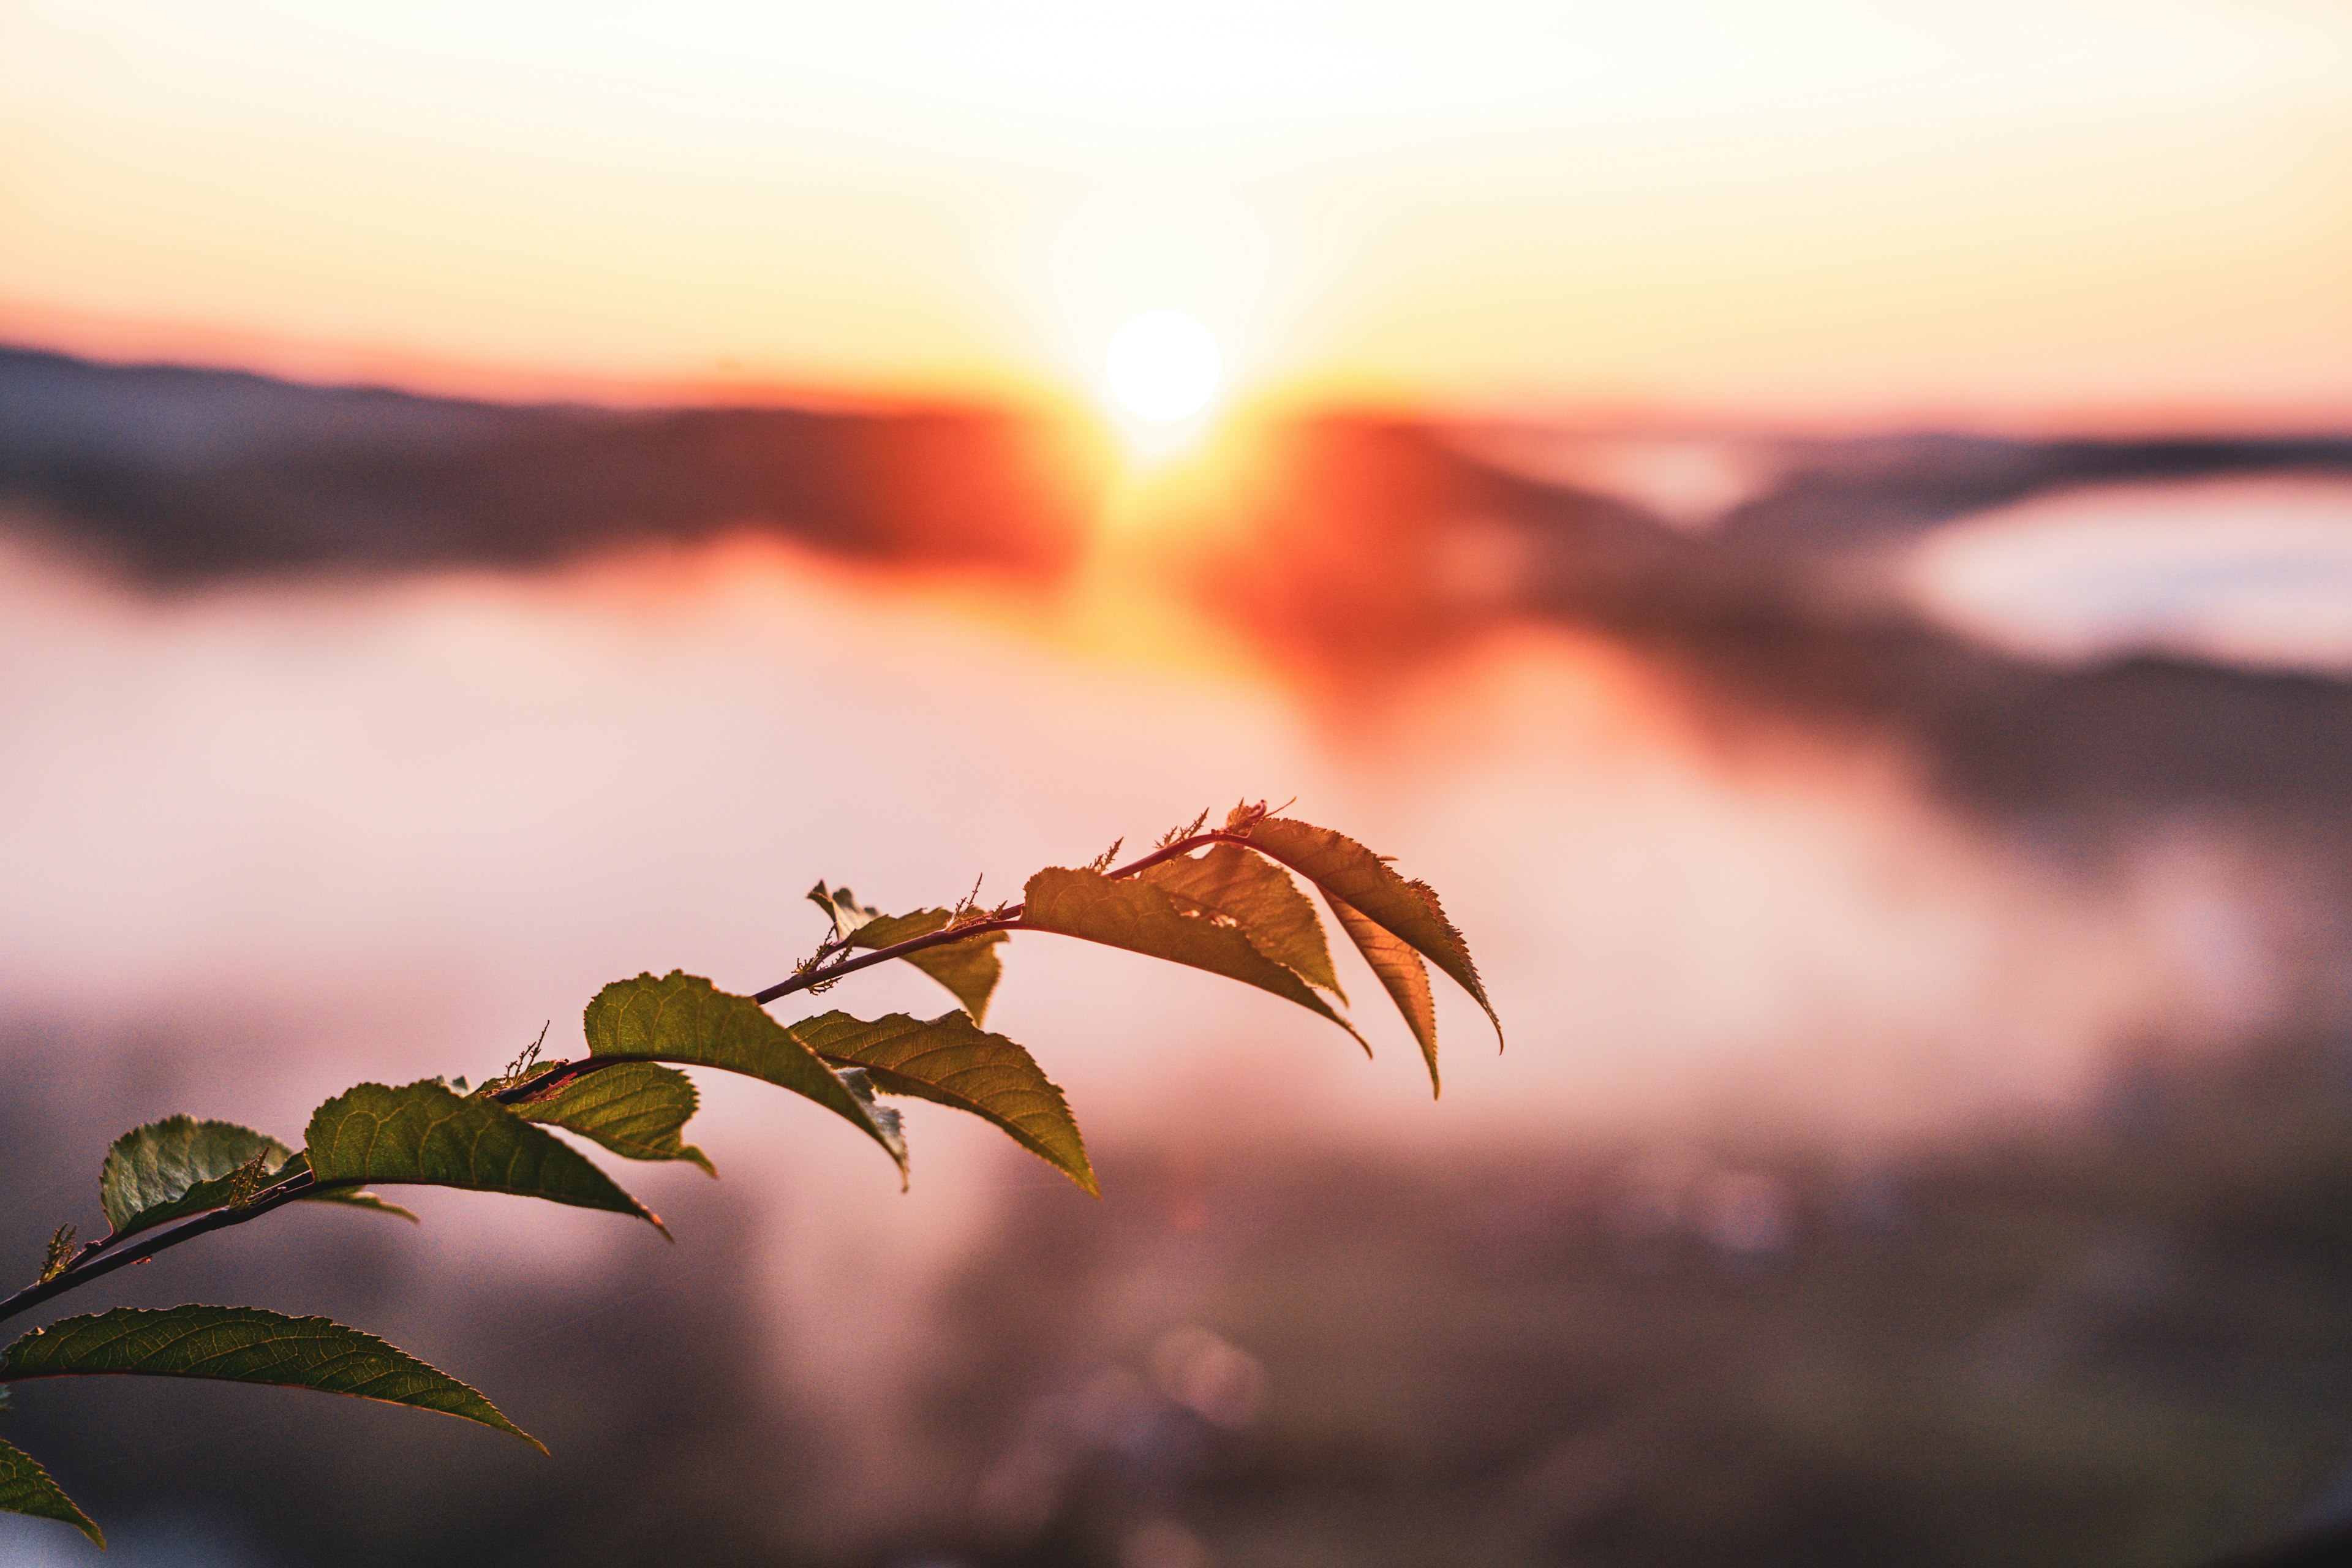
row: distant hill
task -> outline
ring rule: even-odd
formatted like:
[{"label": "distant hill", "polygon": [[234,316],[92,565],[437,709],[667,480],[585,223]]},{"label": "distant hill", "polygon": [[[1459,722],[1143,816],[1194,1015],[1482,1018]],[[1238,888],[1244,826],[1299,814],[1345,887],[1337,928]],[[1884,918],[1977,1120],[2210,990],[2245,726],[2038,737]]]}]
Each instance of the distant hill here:
[{"label": "distant hill", "polygon": [[692,540],[736,526],[771,528],[845,553],[1044,569],[1068,552],[1083,527],[1089,493],[1064,463],[1045,462],[1035,431],[1011,416],[961,410],[870,416],[766,408],[619,411],[562,405],[511,406],[364,388],[315,388],[237,372],[97,365],[50,353],[0,349],[0,496],[137,574],[163,583],[290,570],[386,571],[467,563],[542,564],[635,539]]},{"label": "distant hill", "polygon": [[[1270,433],[1250,489],[1216,491],[1200,527],[1160,530],[1159,574],[1318,679],[1364,689],[1515,616],[1570,621],[1633,646],[1706,709],[1899,739],[1916,749],[1954,799],[2072,827],[2153,810],[2251,810],[2311,836],[2352,889],[2352,831],[2337,825],[2352,792],[2352,686],[2322,678],[2251,674],[2172,658],[2063,669],[1987,649],[1923,621],[1906,603],[1855,590],[1855,563],[1957,517],[2068,485],[2295,470],[2352,472],[2352,437],[2039,440],[1928,433],[1837,439],[1696,434],[1740,455],[1762,479],[1700,529],[1624,490],[1497,457],[1479,431],[1431,422],[1324,416]],[[90,363],[51,353],[0,349],[0,504],[132,574],[165,587],[230,576],[548,564],[642,541],[689,542],[735,529],[767,530],[844,555],[916,565],[952,564],[1048,580],[1076,562],[1105,482],[1035,422],[985,409],[854,414],[773,408],[611,409],[493,404],[366,388],[320,388],[236,372]],[[1559,441],[1607,447],[1608,433],[1519,431],[1518,450]]]}]

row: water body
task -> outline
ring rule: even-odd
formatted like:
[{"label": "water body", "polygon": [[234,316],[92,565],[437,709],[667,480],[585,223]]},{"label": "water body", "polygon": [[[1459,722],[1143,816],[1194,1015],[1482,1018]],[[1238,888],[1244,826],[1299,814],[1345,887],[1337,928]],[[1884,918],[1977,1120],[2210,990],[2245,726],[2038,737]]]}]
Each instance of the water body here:
[{"label": "water body", "polygon": [[1954,522],[1919,547],[1911,563],[1910,584],[1924,607],[1959,629],[2024,654],[2078,664],[2148,654],[2210,661],[2250,670],[2352,677],[2352,484],[2337,475],[2232,478],[2169,484],[2099,485],[2062,489]]},{"label": "water body", "polygon": [[[1441,999],[1447,1087],[1434,1105],[1412,1047],[1361,969],[1342,969],[1380,1058],[1278,1001],[1111,952],[1016,938],[992,1025],[1027,1043],[1067,1092],[1098,1154],[1297,1148],[1401,1160],[1722,1137],[1801,1142],[1873,1157],[2067,1113],[2101,1094],[2120,1052],[2226,1053],[2309,1014],[2334,918],[2258,823],[2180,813],[2090,858],[1947,805],[1898,740],[1827,734],[1759,715],[1727,731],[1624,646],[1559,625],[1504,619],[1370,701],[1335,708],[1186,623],[1142,584],[1089,581],[1085,602],[982,593],[959,578],[855,570],[765,540],[621,552],[554,571],[198,587],[159,598],[22,541],[0,563],[1,999],[49,1044],[16,1047],[64,1121],[133,1121],[185,1110],[298,1134],[310,1106],[352,1081],[493,1071],[550,1021],[558,1043],[600,984],[678,966],[744,991],[782,977],[818,934],[801,891],[822,876],[888,908],[1014,892],[1023,875],[1261,795],[1358,835],[1435,884],[1472,939],[1511,1034],[1506,1053],[1458,996]],[[854,1132],[758,1085],[713,1081],[695,1137],[725,1172],[775,1388],[834,1414],[832,1530],[849,1540],[929,1494],[948,1461],[919,1458],[916,1363],[893,1351],[937,1337],[937,1285],[1012,1207],[1087,1203],[981,1126],[916,1106],[912,1194]],[[512,1266],[630,1280],[662,1263],[596,1216],[526,1217],[483,1199],[425,1195],[435,1267],[468,1279]],[[912,973],[842,988],[822,1005],[943,1010],[947,999]],[[627,1173],[656,1207],[694,1209],[703,1178],[684,1168]],[[1771,1202],[1727,1188],[1726,1237],[1775,1237]],[[38,1191],[63,1219],[85,1207],[83,1180],[40,1173]],[[1935,581],[1975,584],[2000,575],[1956,542]]]}]

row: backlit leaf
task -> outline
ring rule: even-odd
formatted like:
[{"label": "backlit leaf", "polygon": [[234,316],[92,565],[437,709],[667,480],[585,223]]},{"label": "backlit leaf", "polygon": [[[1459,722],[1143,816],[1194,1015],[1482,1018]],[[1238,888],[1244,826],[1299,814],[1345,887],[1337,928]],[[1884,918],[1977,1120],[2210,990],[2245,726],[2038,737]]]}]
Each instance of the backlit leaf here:
[{"label": "backlit leaf", "polygon": [[903,1116],[897,1109],[879,1104],[877,1089],[868,1074],[862,1068],[841,1067],[836,1070],[841,1080],[869,1115],[873,1117],[889,1139],[903,1144]]},{"label": "backlit leaf", "polygon": [[648,973],[604,986],[585,1008],[584,1029],[592,1055],[634,1057],[718,1068],[751,1076],[807,1097],[839,1114],[883,1146],[905,1173],[907,1148],[894,1127],[887,1128],[824,1061],[751,999],[718,991],[708,980],[674,972],[659,980]]},{"label": "backlit leaf", "polygon": [[1364,846],[1339,833],[1288,819],[1269,816],[1247,827],[1250,847],[1307,876],[1333,899],[1349,905],[1419,952],[1468,991],[1488,1015],[1501,1040],[1501,1026],[1460,931],[1447,920],[1434,890],[1423,882],[1403,879]]},{"label": "backlit leaf", "polygon": [[318,1108],[308,1129],[308,1159],[320,1180],[439,1185],[530,1196],[643,1217],[667,1234],[657,1216],[635,1201],[582,1153],[492,1100],[463,1098],[436,1080],[425,1080],[397,1089],[377,1084],[361,1084]]},{"label": "backlit leaf", "polygon": [[544,1446],[512,1424],[479,1392],[370,1335],[320,1317],[295,1318],[257,1309],[191,1305],[166,1310],[121,1309],[59,1321],[25,1334],[0,1355],[0,1383],[83,1374],[135,1374],[234,1381],[305,1388],[401,1405],[457,1415],[510,1434],[544,1450]]},{"label": "backlit leaf", "polygon": [[651,1063],[627,1063],[565,1079],[547,1099],[517,1102],[510,1108],[527,1121],[567,1128],[625,1157],[641,1160],[687,1160],[715,1175],[711,1163],[698,1149],[682,1142],[682,1128],[698,1108],[698,1096],[691,1080],[683,1072]]},{"label": "backlit leaf", "polygon": [[1182,857],[1146,868],[1137,878],[1162,889],[1185,913],[1204,912],[1230,919],[1263,954],[1294,970],[1309,984],[1346,1000],[1336,977],[1322,927],[1310,902],[1289,875],[1261,857],[1231,844],[1217,844],[1199,857]]},{"label": "backlit leaf", "polygon": [[1034,875],[1025,885],[1023,924],[1096,942],[1204,970],[1255,985],[1292,1001],[1340,1026],[1370,1051],[1369,1044],[1291,969],[1266,957],[1238,929],[1183,912],[1160,889],[1136,879],[1113,879],[1089,869],[1047,868]]},{"label": "backlit leaf", "polygon": [[[1008,939],[1003,931],[987,931],[905,955],[903,961],[923,971],[947,988],[976,1023],[982,1020],[1003,968],[995,947]],[[939,931],[953,918],[951,911],[942,909],[923,910],[895,917],[881,915],[877,910],[858,904],[848,889],[829,889],[820,881],[808,896],[834,920],[837,937],[845,938],[853,948],[879,949]]]},{"label": "backlit leaf", "polygon": [[1413,948],[1349,905],[1325,893],[1336,919],[1357,947],[1405,1019],[1422,1050],[1431,1076],[1434,1099],[1440,1089],[1435,1016],[1431,984],[1425,964]]},{"label": "backlit leaf", "polygon": [[835,940],[847,940],[862,926],[880,917],[878,910],[860,904],[848,888],[832,889],[821,879],[806,896],[810,901],[817,905],[834,924]]},{"label": "backlit leaf", "polygon": [[[924,972],[945,987],[976,1023],[983,1019],[990,998],[1002,975],[1002,961],[995,948],[1009,940],[1005,931],[990,930],[904,955],[903,961]],[[932,910],[873,922],[857,932],[853,946],[879,948],[940,929],[951,918],[949,910]]]},{"label": "backlit leaf", "polygon": [[964,1013],[949,1013],[927,1022],[899,1013],[868,1023],[835,1012],[793,1023],[792,1032],[830,1063],[864,1070],[880,1092],[921,1098],[982,1116],[1059,1170],[1090,1194],[1100,1194],[1077,1128],[1062,1094],[1023,1047],[1002,1036],[981,1031]]},{"label": "backlit leaf", "polygon": [[[294,1152],[275,1138],[236,1124],[177,1115],[134,1129],[114,1142],[101,1168],[100,1203],[115,1235],[121,1236],[226,1205],[234,1198],[234,1173],[257,1157],[269,1178],[293,1173],[286,1168]],[[310,1201],[329,1201],[372,1208],[415,1221],[415,1215],[370,1193],[340,1187],[307,1194]]]},{"label": "backlit leaf", "polygon": [[102,1550],[107,1545],[101,1531],[29,1456],[5,1442],[0,1442],[0,1510],[55,1520],[75,1526]]}]

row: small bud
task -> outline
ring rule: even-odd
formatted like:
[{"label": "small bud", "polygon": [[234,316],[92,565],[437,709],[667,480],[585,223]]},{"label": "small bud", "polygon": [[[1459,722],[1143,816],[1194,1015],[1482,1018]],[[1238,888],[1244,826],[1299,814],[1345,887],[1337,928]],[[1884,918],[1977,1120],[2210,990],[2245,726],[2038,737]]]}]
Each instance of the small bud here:
[{"label": "small bud", "polygon": [[76,1227],[70,1223],[60,1226],[48,1242],[46,1259],[38,1278],[38,1283],[47,1283],[61,1275],[70,1263],[73,1256]]},{"label": "small bud", "polygon": [[267,1155],[258,1153],[231,1173],[227,1207],[235,1209],[248,1206],[270,1183],[271,1173],[266,1165]]}]

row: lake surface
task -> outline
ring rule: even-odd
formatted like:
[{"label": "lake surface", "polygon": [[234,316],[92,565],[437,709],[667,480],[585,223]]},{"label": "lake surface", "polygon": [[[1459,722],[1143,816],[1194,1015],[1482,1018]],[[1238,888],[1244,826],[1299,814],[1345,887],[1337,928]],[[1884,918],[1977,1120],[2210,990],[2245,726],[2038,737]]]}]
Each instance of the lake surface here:
[{"label": "lake surface", "polygon": [[[603,982],[678,966],[745,992],[782,977],[821,929],[802,891],[822,876],[887,908],[1014,895],[1023,877],[1260,795],[1360,837],[1436,885],[1472,941],[1511,1035],[1507,1053],[1461,997],[1442,995],[1446,1092],[1433,1105],[1415,1051],[1360,966],[1341,970],[1379,1059],[1277,1000],[1107,951],[1017,937],[991,1025],[1027,1043],[1067,1092],[1097,1152],[1294,1147],[1405,1159],[1730,1136],[1881,1155],[2058,1115],[2099,1095],[2120,1051],[2223,1052],[2296,1017],[2327,921],[2252,823],[2179,813],[2095,858],[1942,805],[1899,744],[1691,713],[1660,676],[1615,645],[1559,626],[1507,623],[1375,696],[1327,703],[1202,632],[1141,583],[1094,576],[1074,599],[1009,600],[962,582],[855,572],[768,542],[617,555],[562,572],[215,587],[151,597],[23,542],[0,556],[1,999],[70,1043],[81,1077],[58,1100],[142,1119],[187,1110],[297,1135],[312,1104],[355,1080],[495,1071],[551,1020],[556,1049]],[[888,1352],[936,1331],[934,1284],[1012,1205],[1087,1203],[977,1123],[913,1107],[913,1192],[851,1131],[759,1085],[709,1082],[696,1135],[752,1215],[744,1244],[777,1344],[773,1376],[844,1416],[838,1529],[906,1507],[935,1473],[908,1462],[910,1370]],[[2031,625],[2044,581],[2103,582],[2096,510],[2028,548],[2014,517],[1969,526],[1926,559],[1954,615],[1979,615],[2007,583],[2013,627]],[[427,1194],[430,1256],[458,1274],[525,1257],[559,1273],[621,1256],[611,1226]],[[946,996],[912,973],[853,981],[820,1005],[943,1011]],[[683,1168],[627,1173],[655,1206],[691,1201],[701,1176]],[[2290,563],[2318,533],[2273,521],[2263,561]],[[1732,1237],[1776,1235],[1769,1194],[1723,1221]],[[2207,638],[2247,603],[2232,586],[2220,613],[2163,623]],[[2116,611],[2066,651],[2156,623]],[[61,1210],[80,1204],[79,1171],[37,1189]]]},{"label": "lake surface", "polygon": [[1909,581],[1919,604],[1952,626],[2007,648],[2072,662],[2148,654],[2210,660],[2249,669],[2352,676],[2352,484],[2339,476],[2289,476],[2153,484],[2087,486],[2048,493],[1942,528],[1916,552],[1910,564]]}]

